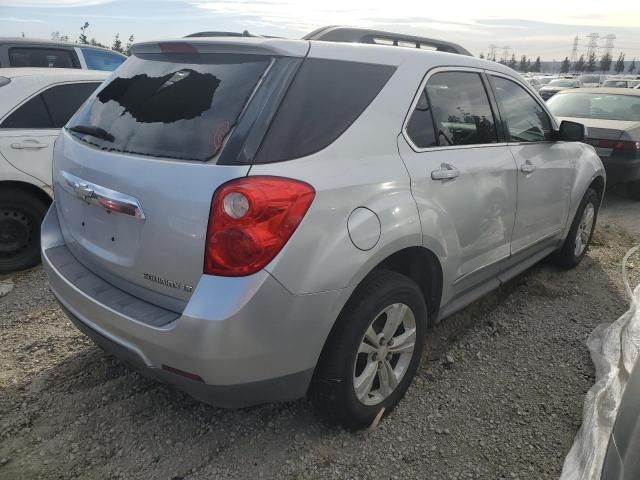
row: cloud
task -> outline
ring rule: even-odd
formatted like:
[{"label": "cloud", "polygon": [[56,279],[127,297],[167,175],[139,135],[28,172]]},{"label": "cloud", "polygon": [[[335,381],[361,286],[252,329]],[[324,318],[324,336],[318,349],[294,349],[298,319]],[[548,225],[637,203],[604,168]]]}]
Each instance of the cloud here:
[{"label": "cloud", "polygon": [[71,7],[81,7],[92,6],[114,2],[115,0],[27,0],[23,1],[13,0],[0,0],[0,6],[7,7],[44,7],[48,8]]},{"label": "cloud", "polygon": [[29,23],[50,23],[40,19],[25,18],[7,17],[6,17],[0,17],[0,22],[8,22]]}]

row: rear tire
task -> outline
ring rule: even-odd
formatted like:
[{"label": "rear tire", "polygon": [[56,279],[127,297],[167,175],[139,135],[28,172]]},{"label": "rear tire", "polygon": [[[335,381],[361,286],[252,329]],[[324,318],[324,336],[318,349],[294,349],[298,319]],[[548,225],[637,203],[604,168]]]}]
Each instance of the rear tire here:
[{"label": "rear tire", "polygon": [[565,268],[573,268],[577,266],[585,256],[589,246],[595,229],[600,201],[598,193],[593,188],[589,188],[585,194],[578,208],[574,219],[566,239],[561,249],[556,253],[555,260],[558,265]]},{"label": "rear tire", "polygon": [[46,204],[34,196],[22,190],[13,188],[2,188],[0,192],[0,273],[8,273],[33,267],[40,262],[40,226],[48,208]]},{"label": "rear tire", "polygon": [[404,395],[414,376],[422,355],[427,325],[427,310],[424,299],[417,284],[406,276],[391,271],[381,270],[373,273],[354,293],[342,311],[326,343],[317,366],[309,392],[310,400],[320,416],[331,423],[337,423],[348,429],[357,429],[369,427],[383,407],[385,414],[389,413]]}]

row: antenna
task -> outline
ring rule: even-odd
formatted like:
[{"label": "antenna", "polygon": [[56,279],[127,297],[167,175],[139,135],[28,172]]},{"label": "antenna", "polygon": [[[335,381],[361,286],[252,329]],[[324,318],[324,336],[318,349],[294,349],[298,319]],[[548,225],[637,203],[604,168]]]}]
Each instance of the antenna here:
[{"label": "antenna", "polygon": [[578,35],[576,35],[573,41],[573,45],[570,57],[570,61],[573,66],[576,63],[578,58],[577,54],[579,39]]}]

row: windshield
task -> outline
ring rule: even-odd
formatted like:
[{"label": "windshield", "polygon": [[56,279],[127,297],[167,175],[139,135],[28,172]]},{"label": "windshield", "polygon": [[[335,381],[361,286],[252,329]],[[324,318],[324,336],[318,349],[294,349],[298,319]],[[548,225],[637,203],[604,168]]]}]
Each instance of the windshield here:
[{"label": "windshield", "polygon": [[548,101],[548,107],[555,116],[605,119],[609,120],[640,121],[640,96],[608,94],[588,93],[568,93],[566,94],[557,94]]},{"label": "windshield", "polygon": [[580,81],[584,83],[599,83],[600,80],[598,75],[583,75],[579,77]]},{"label": "windshield", "polygon": [[538,78],[539,83],[543,85],[546,85],[550,83],[550,82],[555,79],[552,76],[551,78],[547,77],[541,77],[543,78]]},{"label": "windshield", "polygon": [[116,76],[92,97],[69,122],[68,129],[76,138],[95,147],[112,151],[188,160],[207,161],[218,153],[270,61],[270,56],[223,54],[149,54],[130,58],[118,70]]},{"label": "windshield", "polygon": [[550,81],[549,86],[558,87],[572,87],[577,86],[577,82],[575,80],[561,79]]}]

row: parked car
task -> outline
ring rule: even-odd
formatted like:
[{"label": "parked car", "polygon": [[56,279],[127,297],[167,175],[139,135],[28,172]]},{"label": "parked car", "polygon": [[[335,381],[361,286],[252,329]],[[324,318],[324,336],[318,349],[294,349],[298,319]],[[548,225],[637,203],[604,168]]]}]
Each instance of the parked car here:
[{"label": "parked car", "polygon": [[544,85],[536,78],[534,77],[530,77],[525,79],[530,86],[537,91]]},{"label": "parked car", "polygon": [[546,85],[539,89],[538,92],[543,99],[547,100],[559,92],[568,89],[573,89],[582,87],[582,83],[578,80],[572,79],[555,79],[550,82]]},{"label": "parked car", "polygon": [[637,455],[640,443],[640,363],[636,362],[629,378],[616,414],[615,423],[610,436],[604,460],[600,480],[634,480],[640,477],[640,462]]},{"label": "parked car", "polygon": [[583,122],[587,127],[587,137],[585,141],[594,146],[604,164],[609,182],[616,183],[629,183],[631,195],[640,200],[640,92],[632,89],[606,88],[602,87],[598,89],[585,89],[565,91],[549,100],[549,108],[557,118]]},{"label": "parked car", "polygon": [[0,67],[29,67],[85,69],[111,71],[115,70],[128,57],[117,52],[104,48],[88,45],[66,42],[19,38],[0,38]]},{"label": "parked car", "polygon": [[431,39],[342,27],[327,27],[298,40],[237,37],[194,38],[137,44],[129,60],[86,102],[61,133],[54,150],[54,202],[42,226],[42,256],[51,289],[78,328],[102,346],[148,375],[177,385],[195,397],[221,406],[240,406],[301,398],[307,393],[320,414],[349,428],[363,428],[396,405],[412,381],[422,354],[427,327],[454,313],[552,253],[566,268],[578,265],[588,248],[605,184],[604,168],[592,147],[582,143],[584,126],[568,121],[559,125],[533,90],[510,68],[471,57],[462,47]]},{"label": "parked car", "polygon": [[624,79],[613,79],[609,78],[603,82],[602,86],[606,88],[633,88],[639,84],[640,84],[640,81],[636,80]]},{"label": "parked car", "polygon": [[92,72],[72,69],[21,68],[17,69],[0,69],[0,274],[30,267],[40,262],[40,225],[51,202],[51,162],[54,143],[61,129],[75,111],[107,76],[107,72]]},{"label": "parked car", "polygon": [[578,79],[582,84],[583,87],[588,88],[595,88],[599,87],[602,82],[602,76],[595,74],[583,74],[578,77]]}]

